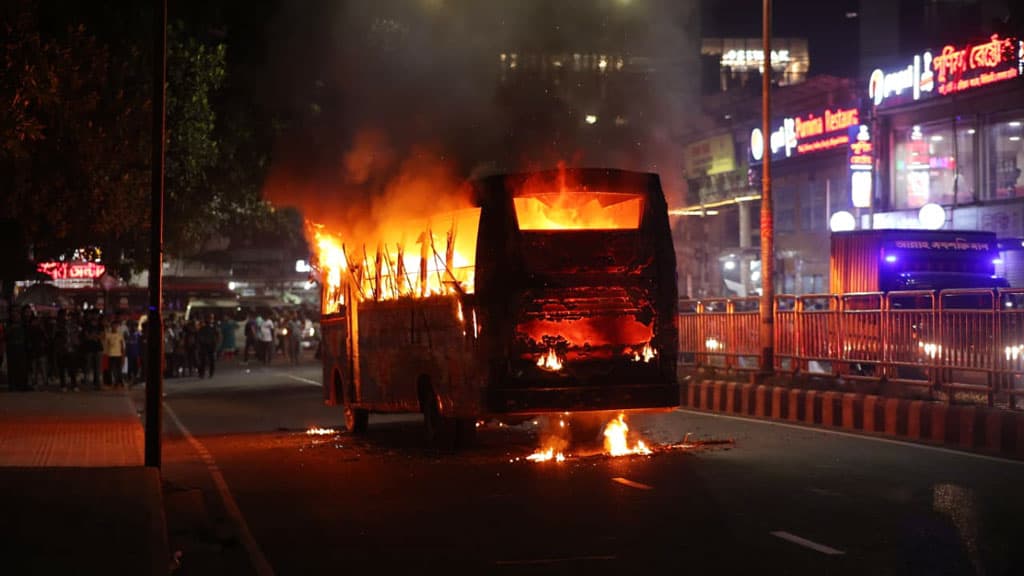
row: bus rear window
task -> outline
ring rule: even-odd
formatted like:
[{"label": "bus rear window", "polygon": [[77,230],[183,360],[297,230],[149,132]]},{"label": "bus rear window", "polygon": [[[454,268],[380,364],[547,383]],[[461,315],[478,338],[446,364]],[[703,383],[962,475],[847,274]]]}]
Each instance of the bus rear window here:
[{"label": "bus rear window", "polygon": [[569,230],[626,230],[639,228],[643,205],[642,196],[636,194],[580,191],[563,191],[550,193],[540,193],[518,196],[513,199],[519,229],[525,231],[542,230],[546,231]]}]

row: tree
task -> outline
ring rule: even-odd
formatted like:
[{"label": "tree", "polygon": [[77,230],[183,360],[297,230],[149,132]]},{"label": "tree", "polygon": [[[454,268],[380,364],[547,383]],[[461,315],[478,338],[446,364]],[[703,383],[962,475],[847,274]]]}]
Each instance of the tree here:
[{"label": "tree", "polygon": [[0,112],[0,165],[10,201],[0,207],[0,215],[20,220],[37,259],[53,257],[84,245],[99,245],[119,253],[115,247],[140,234],[145,224],[146,145],[144,136],[149,104],[137,79],[140,56],[138,51],[112,58],[109,50],[82,26],[69,27],[55,38],[40,34],[29,2],[21,2],[14,23],[5,26],[6,40],[0,47],[4,76],[0,83],[0,100],[15,105]]},{"label": "tree", "polygon": [[186,35],[182,23],[176,23],[169,31],[168,64],[166,176],[166,242],[169,251],[180,255],[194,254],[202,248],[203,241],[216,231],[223,222],[223,212],[228,199],[210,187],[210,172],[220,161],[220,146],[216,136],[216,115],[211,104],[211,99],[225,79],[226,46],[222,44],[209,45]]}]

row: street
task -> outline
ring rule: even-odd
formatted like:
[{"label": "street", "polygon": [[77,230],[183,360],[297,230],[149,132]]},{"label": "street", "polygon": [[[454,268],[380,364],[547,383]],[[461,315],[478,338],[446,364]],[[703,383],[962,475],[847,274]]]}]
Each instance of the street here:
[{"label": "street", "polygon": [[341,409],[321,405],[318,365],[310,362],[297,367],[225,368],[212,380],[167,380],[163,480],[171,551],[181,550],[180,574],[237,573],[324,574],[356,569],[400,574],[412,570],[510,574],[589,573],[944,574],[1016,574],[1024,563],[1013,537],[1024,514],[1022,463],[885,440],[686,411],[629,415],[627,421],[654,447],[709,439],[705,446],[657,450],[653,456],[572,456],[565,462],[532,463],[522,459],[537,447],[537,427],[529,422],[513,427],[484,426],[475,447],[456,454],[440,453],[427,445],[417,415],[371,415],[369,434],[358,439],[343,432],[313,437],[304,432],[312,425],[343,430]]}]

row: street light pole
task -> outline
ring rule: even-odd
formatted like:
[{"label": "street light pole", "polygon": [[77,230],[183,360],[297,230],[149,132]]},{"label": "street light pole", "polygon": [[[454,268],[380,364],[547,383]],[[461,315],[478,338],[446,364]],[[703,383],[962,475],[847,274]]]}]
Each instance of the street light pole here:
[{"label": "street light pole", "polygon": [[771,149],[770,96],[772,65],[771,54],[771,0],[763,0],[763,62],[762,85],[762,116],[763,152],[760,227],[761,257],[761,275],[762,291],[759,304],[760,320],[760,339],[761,349],[760,362],[762,372],[769,373],[773,371],[774,333],[773,329],[774,277],[774,240],[773,207],[771,189]]},{"label": "street light pole", "polygon": [[165,113],[166,79],[166,28],[167,0],[155,0],[153,70],[152,149],[150,262],[148,279],[149,297],[147,329],[147,354],[145,440],[145,466],[161,468],[162,397],[163,331],[161,314],[162,302],[162,262],[163,238]]}]

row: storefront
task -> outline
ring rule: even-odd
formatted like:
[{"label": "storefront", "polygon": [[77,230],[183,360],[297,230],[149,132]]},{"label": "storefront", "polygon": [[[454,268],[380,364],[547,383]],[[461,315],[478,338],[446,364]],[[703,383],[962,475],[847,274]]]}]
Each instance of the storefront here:
[{"label": "storefront", "polygon": [[[875,202],[873,219],[862,220],[863,227],[895,227],[993,230],[1006,237],[1024,237],[1024,223],[1021,216],[1024,191],[1024,41],[994,35],[989,38],[912,55],[889,70],[874,70],[866,87],[875,111],[876,155]],[[922,218],[922,210],[941,215],[935,206],[941,207],[946,218]]]},{"label": "storefront", "polygon": [[[841,100],[845,105],[829,106],[774,120],[772,133],[768,137],[772,163],[772,192],[773,196],[776,261],[776,292],[788,294],[822,293],[828,290],[830,215],[839,212],[854,214],[858,211],[852,203],[849,157],[850,146],[856,139],[863,115],[851,94]],[[749,162],[756,172],[758,182],[762,163],[764,136],[760,128],[752,128],[748,145]],[[759,278],[752,277],[755,292],[759,292]]]}]

